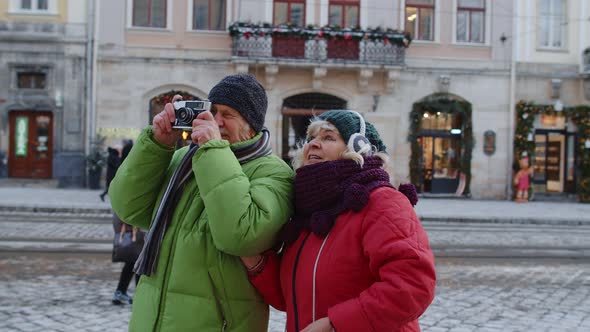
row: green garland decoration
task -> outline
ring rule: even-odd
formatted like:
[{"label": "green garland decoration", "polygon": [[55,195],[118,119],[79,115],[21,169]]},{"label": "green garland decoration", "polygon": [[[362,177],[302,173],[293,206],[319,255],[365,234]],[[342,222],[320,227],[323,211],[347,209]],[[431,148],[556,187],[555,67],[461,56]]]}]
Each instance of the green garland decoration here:
[{"label": "green garland decoration", "polygon": [[410,33],[388,28],[370,28],[363,30],[359,26],[347,28],[343,28],[337,25],[328,25],[321,27],[313,25],[302,27],[292,24],[285,24],[274,26],[268,23],[264,23],[256,24],[248,22],[234,22],[228,27],[229,35],[233,38],[245,36],[245,38],[258,37],[279,36],[297,38],[302,38],[308,40],[316,39],[320,40],[324,39],[329,40],[335,39],[340,40],[354,40],[358,41],[363,40],[380,41],[408,48],[412,40]]},{"label": "green garland decoration", "polygon": [[457,99],[446,93],[438,93],[428,97],[424,100],[413,104],[412,110],[410,114],[410,130],[408,136],[408,140],[411,145],[411,156],[409,164],[411,182],[417,186],[421,175],[419,162],[420,152],[420,146],[418,142],[418,138],[421,130],[421,123],[424,113],[436,114],[438,112],[462,116],[462,144],[460,154],[459,167],[459,171],[466,175],[466,182],[464,191],[464,195],[470,194],[471,166],[472,152],[475,142],[473,135],[472,110],[471,104],[463,100]]},{"label": "green garland decoration", "polygon": [[[537,105],[531,102],[521,100],[517,103],[516,108],[517,115],[514,142],[514,159],[513,168],[514,176],[519,169],[518,162],[524,151],[529,156],[533,156],[535,148],[534,140],[529,141],[528,136],[534,134],[534,123],[535,117],[541,114],[551,116],[561,115],[572,121],[577,127],[578,144],[577,149],[579,176],[578,181],[578,195],[580,202],[590,203],[590,149],[585,148],[585,142],[590,139],[590,106],[583,106],[567,107],[561,112],[556,112],[552,105]],[[532,186],[529,187],[529,197],[532,197]]]},{"label": "green garland decoration", "polygon": [[171,90],[169,91],[161,94],[155,97],[150,100],[150,105],[154,105],[155,104],[164,106],[167,103],[171,102],[173,97],[176,95],[181,95],[184,101],[185,100],[191,100],[200,99],[187,92],[188,91],[175,90]]}]

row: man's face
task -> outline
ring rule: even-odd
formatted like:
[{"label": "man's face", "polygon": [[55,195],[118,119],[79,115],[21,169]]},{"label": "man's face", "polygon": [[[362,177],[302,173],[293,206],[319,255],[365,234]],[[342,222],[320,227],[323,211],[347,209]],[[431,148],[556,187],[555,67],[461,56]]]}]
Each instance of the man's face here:
[{"label": "man's face", "polygon": [[232,144],[250,139],[255,135],[254,131],[238,111],[228,106],[220,104],[213,104],[211,110],[219,127],[220,132],[222,139],[228,140]]}]

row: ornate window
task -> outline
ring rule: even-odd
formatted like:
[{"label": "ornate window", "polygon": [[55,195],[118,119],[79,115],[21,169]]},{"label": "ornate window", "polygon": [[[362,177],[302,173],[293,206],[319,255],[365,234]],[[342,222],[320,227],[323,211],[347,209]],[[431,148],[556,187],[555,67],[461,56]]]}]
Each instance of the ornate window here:
[{"label": "ornate window", "polygon": [[555,48],[560,49],[565,48],[567,21],[566,8],[567,8],[565,0],[541,0],[538,2],[539,8],[539,37],[538,35],[539,46],[545,48]]},{"label": "ornate window", "polygon": [[166,28],[167,24],[167,0],[133,0],[132,5],[132,26],[137,27]]},{"label": "ornate window", "polygon": [[329,6],[329,24],[344,27],[358,26],[360,22],[359,23],[360,7],[360,1],[356,0],[331,0]]},{"label": "ornate window", "polygon": [[226,0],[193,0],[193,17],[192,28],[195,30],[226,30]]},{"label": "ornate window", "polygon": [[405,30],[409,32],[415,40],[425,40],[430,41],[434,40],[434,30],[435,0],[407,0],[405,8]]},{"label": "ornate window", "polygon": [[305,23],[305,0],[274,0],[273,15],[273,21],[275,25],[284,24],[293,24],[298,26],[303,27]]},{"label": "ornate window", "polygon": [[485,0],[458,0],[457,7],[457,42],[478,43],[485,43],[485,13],[486,9],[485,4]]}]

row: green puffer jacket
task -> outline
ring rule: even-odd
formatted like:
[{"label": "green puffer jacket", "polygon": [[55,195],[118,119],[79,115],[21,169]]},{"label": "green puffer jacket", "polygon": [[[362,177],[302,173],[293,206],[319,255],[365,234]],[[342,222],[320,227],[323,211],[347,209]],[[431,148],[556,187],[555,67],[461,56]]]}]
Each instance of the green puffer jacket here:
[{"label": "green puffer jacket", "polygon": [[[173,214],[172,221],[163,239],[155,273],[151,276],[142,276],[134,297],[133,310],[129,331],[241,331],[248,332],[267,331],[269,314],[268,307],[250,283],[239,257],[257,254],[269,249],[275,242],[277,233],[292,213],[292,189],[293,173],[287,164],[274,155],[259,158],[240,166],[226,140],[212,140],[202,146],[193,157],[192,166],[195,176],[188,181]],[[189,148],[184,148],[175,152],[156,143],[152,138],[151,127],[147,127],[140,136],[110,185],[109,193],[114,211],[127,223],[148,229],[169,179]],[[260,138],[261,133],[251,140],[234,145],[248,144]]]}]

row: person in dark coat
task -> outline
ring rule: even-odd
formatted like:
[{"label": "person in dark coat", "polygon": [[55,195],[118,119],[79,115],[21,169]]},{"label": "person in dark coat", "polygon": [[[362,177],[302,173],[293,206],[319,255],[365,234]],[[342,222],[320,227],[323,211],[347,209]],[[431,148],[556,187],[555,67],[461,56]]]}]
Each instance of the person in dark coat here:
[{"label": "person in dark coat", "polygon": [[100,198],[104,203],[104,197],[108,194],[108,190],[111,182],[114,177],[119,166],[121,162],[119,155],[119,151],[114,148],[108,147],[107,167],[106,180],[106,184],[104,192],[100,194]]},{"label": "person in dark coat", "polygon": [[129,139],[127,140],[125,140],[124,143],[122,150],[121,159],[121,165],[123,162],[126,158],[131,150],[133,146],[133,140]]},{"label": "person in dark coat", "polygon": [[[132,297],[127,294],[127,291],[132,279],[135,277],[135,282],[136,286],[140,277],[133,272],[135,261],[131,261],[127,262],[124,262],[117,287],[112,299],[112,303],[116,305],[127,304],[132,304]],[[117,215],[113,213],[113,225],[115,234],[119,234],[124,226],[125,228],[125,232],[132,232],[134,239],[143,243],[145,232],[135,227],[125,224]],[[123,141],[123,146],[119,165],[123,163],[133,146],[133,141],[130,139]],[[108,176],[108,169],[107,171],[107,178]],[[115,173],[113,173],[114,178]]]},{"label": "person in dark coat", "polygon": [[[112,303],[116,305],[127,304],[132,304],[132,297],[127,294],[127,291],[132,279],[135,277],[136,286],[139,280],[139,276],[134,273],[133,270],[137,257],[131,261],[123,261],[116,259],[115,252],[115,247],[113,247],[113,262],[122,262],[124,263],[115,292],[112,299]],[[117,215],[113,213],[113,228],[116,236],[122,232],[125,233],[131,233],[133,241],[139,243],[139,248],[143,245],[145,234],[145,232],[135,227],[125,224]]]}]

